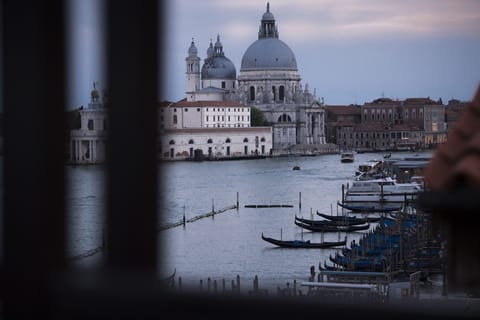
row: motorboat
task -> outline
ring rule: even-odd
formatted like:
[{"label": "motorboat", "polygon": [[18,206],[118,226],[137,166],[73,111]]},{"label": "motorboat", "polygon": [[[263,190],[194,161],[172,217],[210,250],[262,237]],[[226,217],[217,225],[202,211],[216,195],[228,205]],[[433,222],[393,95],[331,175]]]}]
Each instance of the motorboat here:
[{"label": "motorboat", "polygon": [[341,162],[344,163],[349,163],[354,162],[355,157],[354,156],[354,152],[352,151],[345,151],[341,153]]},{"label": "motorboat", "polygon": [[406,202],[414,202],[423,190],[422,185],[415,183],[397,183],[396,180],[389,177],[384,178],[359,181],[353,181],[351,185],[347,186],[342,203],[352,207],[363,208],[361,207],[370,208],[373,212],[375,208],[380,209],[384,209],[388,207],[397,207],[404,204]]}]

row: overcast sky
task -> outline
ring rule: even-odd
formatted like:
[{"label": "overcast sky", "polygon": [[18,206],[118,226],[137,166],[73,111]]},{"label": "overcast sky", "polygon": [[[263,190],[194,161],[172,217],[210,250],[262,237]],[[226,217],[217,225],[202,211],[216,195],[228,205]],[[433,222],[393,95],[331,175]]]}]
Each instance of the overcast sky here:
[{"label": "overcast sky", "polygon": [[[295,55],[304,87],[307,82],[311,91],[315,88],[318,97],[323,97],[326,104],[362,104],[383,96],[395,99],[418,97],[442,98],[445,104],[449,99],[471,100],[480,82],[480,1],[467,0],[274,0],[269,2],[278,27],[279,38],[289,45]],[[203,63],[210,40],[220,35],[225,54],[236,66],[238,76],[242,56],[250,44],[257,40],[261,17],[266,10],[266,0],[170,0],[164,14],[167,19],[166,41],[164,45],[166,61],[161,75],[165,83],[163,99],[174,101],[185,98],[185,59],[190,43],[193,37]],[[83,9],[75,11],[76,19],[72,19],[72,29],[80,41],[76,48],[77,58],[85,62],[74,62],[74,66],[70,105],[74,107],[87,103],[92,81],[103,79],[98,70],[98,51],[91,39],[102,39],[95,23],[90,23],[89,4],[97,0],[71,0],[82,4]]]}]

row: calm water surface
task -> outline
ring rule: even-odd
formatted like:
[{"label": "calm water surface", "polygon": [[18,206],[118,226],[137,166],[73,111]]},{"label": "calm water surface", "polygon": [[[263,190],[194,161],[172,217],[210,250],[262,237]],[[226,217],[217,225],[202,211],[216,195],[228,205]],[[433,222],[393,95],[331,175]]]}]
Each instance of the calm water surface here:
[{"label": "calm water surface", "polygon": [[[383,154],[366,153],[356,155],[355,163],[340,163],[340,155],[328,155],[313,157],[294,157],[271,159],[213,162],[169,162],[160,164],[162,172],[159,177],[163,186],[158,196],[161,225],[181,221],[184,211],[187,219],[215,210],[236,204],[237,191],[241,208],[231,210],[178,227],[160,231],[158,241],[163,251],[159,258],[161,262],[158,272],[161,277],[168,275],[176,269],[176,275],[181,276],[184,286],[198,288],[200,279],[226,280],[227,285],[239,274],[244,289],[251,289],[253,278],[258,275],[261,288],[274,289],[278,286],[285,287],[286,282],[308,280],[311,264],[318,270],[318,265],[337,249],[290,249],[278,248],[260,239],[262,231],[266,236],[287,240],[302,239],[321,242],[321,234],[303,230],[294,224],[294,215],[310,218],[319,218],[314,212],[337,213],[336,201],[341,199],[341,185],[352,181],[356,169],[361,162],[383,158]],[[105,195],[103,190],[105,174],[104,166],[68,166],[67,171],[70,181],[68,198],[71,234],[69,241],[70,255],[76,255],[99,246],[101,241]],[[91,257],[75,261],[76,266],[93,267],[101,261],[101,253]],[[291,204],[294,208],[264,208],[260,209],[244,208],[245,204]],[[324,241],[336,241],[346,234],[325,233]],[[358,240],[363,234],[359,232],[347,234],[347,241]],[[294,165],[299,165],[302,170],[292,170]],[[301,191],[301,206],[299,210],[299,195]],[[408,154],[397,153],[394,157]]]}]

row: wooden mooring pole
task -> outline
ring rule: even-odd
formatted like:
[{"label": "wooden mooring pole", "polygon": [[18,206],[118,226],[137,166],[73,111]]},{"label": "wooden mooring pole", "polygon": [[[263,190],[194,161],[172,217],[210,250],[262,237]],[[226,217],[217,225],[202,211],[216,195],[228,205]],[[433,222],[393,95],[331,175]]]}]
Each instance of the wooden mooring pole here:
[{"label": "wooden mooring pole", "polygon": [[238,211],[239,207],[239,192],[237,192],[236,195],[236,208]]},{"label": "wooden mooring pole", "polygon": [[299,192],[299,210],[301,210],[301,192]]}]

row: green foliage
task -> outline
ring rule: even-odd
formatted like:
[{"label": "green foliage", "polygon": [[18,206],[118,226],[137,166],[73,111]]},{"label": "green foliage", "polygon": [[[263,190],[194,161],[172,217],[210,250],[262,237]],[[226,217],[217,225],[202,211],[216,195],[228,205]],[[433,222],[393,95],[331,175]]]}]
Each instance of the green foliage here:
[{"label": "green foliage", "polygon": [[250,110],[251,110],[250,118],[251,120],[251,126],[253,127],[266,126],[267,124],[265,117],[262,111],[257,108],[252,106]]}]

